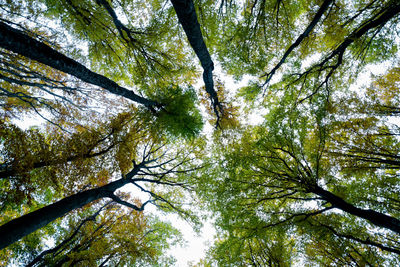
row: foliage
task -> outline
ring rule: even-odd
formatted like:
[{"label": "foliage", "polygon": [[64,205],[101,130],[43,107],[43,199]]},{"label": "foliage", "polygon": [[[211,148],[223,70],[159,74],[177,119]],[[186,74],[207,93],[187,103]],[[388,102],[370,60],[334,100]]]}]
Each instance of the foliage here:
[{"label": "foliage", "polygon": [[[305,260],[310,264],[330,265],[377,264],[387,265],[398,264],[399,245],[397,241],[399,230],[392,230],[374,222],[373,218],[361,215],[363,210],[373,210],[376,217],[389,215],[398,222],[399,211],[398,186],[398,127],[388,125],[387,118],[395,114],[382,113],[378,118],[376,111],[383,105],[376,96],[386,93],[376,85],[392,75],[395,68],[383,76],[366,89],[369,93],[364,97],[342,97],[329,103],[313,98],[312,102],[296,106],[290,105],[290,91],[270,111],[263,125],[242,129],[239,140],[229,139],[219,143],[210,159],[213,163],[213,170],[207,170],[203,181],[207,185],[202,193],[205,199],[212,199],[208,206],[218,214],[216,225],[220,228],[221,241],[215,244],[209,257],[222,265],[245,265],[244,260],[250,264],[257,257],[247,254],[251,249],[242,250],[243,246],[249,246],[253,242],[263,242],[266,237],[275,241],[276,231],[280,232],[280,236],[288,236],[282,242],[293,242],[283,246],[290,251],[292,264]],[[345,201],[353,208],[349,209],[336,201]],[[224,259],[226,250],[233,252],[233,256]],[[275,258],[271,261],[281,267],[280,258]],[[269,265],[266,263],[252,263],[256,265]],[[234,261],[227,263],[227,259]]]},{"label": "foliage", "polygon": [[[66,265],[89,266],[109,264],[113,265],[122,264],[134,266],[155,266],[162,262],[171,264],[173,259],[163,255],[169,246],[180,240],[179,232],[170,225],[162,222],[157,218],[150,217],[136,211],[127,211],[115,204],[108,202],[98,209],[99,203],[83,211],[72,214],[65,218],[63,223],[58,225],[53,234],[53,240],[54,246],[42,251],[38,250],[34,246],[25,252],[21,251],[10,250],[10,253],[18,253],[13,257],[28,266],[42,266],[68,264]],[[46,248],[46,243],[40,245]],[[1,262],[4,266],[7,261]]]},{"label": "foliage", "polygon": [[[212,212],[217,232],[216,240],[198,266],[395,266],[400,264],[399,115],[400,68],[398,55],[400,6],[397,0],[298,0],[147,1],[71,0],[4,0],[0,5],[0,231],[26,217],[67,202],[70,209],[47,222],[25,223],[32,232],[0,252],[0,264],[27,264],[36,258],[35,265],[126,266],[173,266],[174,259],[163,254],[182,239],[175,227],[142,209],[151,204],[157,207],[160,214],[177,213],[198,228],[201,224],[196,212],[200,207]],[[237,80],[248,79],[248,83],[237,90],[223,81],[226,76],[211,74],[220,69]],[[263,122],[256,125],[244,120],[243,115],[264,111]],[[379,68],[386,70],[371,76],[369,84],[360,86],[360,79]],[[30,117],[44,121],[32,127],[20,127]],[[217,126],[209,136],[203,135],[203,125]],[[91,200],[69,201],[87,193]],[[204,86],[196,84],[203,69]],[[28,50],[39,55],[33,58],[24,51]],[[11,38],[11,32],[21,37],[19,41]],[[42,215],[47,218],[57,211]]]},{"label": "foliage", "polygon": [[[165,108],[158,114],[152,123],[153,131],[158,133],[160,129],[166,129],[172,136],[170,137],[176,136],[186,138],[192,138],[198,135],[201,131],[203,124],[202,118],[200,112],[197,108],[197,97],[193,87],[183,88],[176,86],[171,86],[165,91],[159,91],[155,92],[153,98],[158,99],[160,103],[166,103]],[[145,116],[145,121],[150,121],[151,119],[150,114],[143,109],[143,116]]]}]

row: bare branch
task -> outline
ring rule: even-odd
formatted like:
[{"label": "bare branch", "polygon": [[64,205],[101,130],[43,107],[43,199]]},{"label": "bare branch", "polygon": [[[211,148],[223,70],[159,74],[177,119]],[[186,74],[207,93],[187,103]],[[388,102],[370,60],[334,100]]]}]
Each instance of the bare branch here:
[{"label": "bare branch", "polygon": [[149,200],[145,202],[139,207],[122,199],[113,193],[110,193],[109,197],[115,201],[117,203],[133,209],[137,211],[143,211],[145,207],[147,204],[152,202],[152,200]]},{"label": "bare branch", "polygon": [[360,243],[371,246],[377,247],[383,250],[390,252],[395,253],[400,255],[400,250],[396,248],[389,247],[380,243],[374,241],[369,239],[370,238],[364,239],[363,239],[353,236],[355,235],[340,233],[337,231],[331,226],[318,222],[318,225],[323,227],[327,229],[335,235],[339,237],[348,239],[353,240]]},{"label": "bare branch", "polygon": [[[334,0],[325,0],[322,4],[310,23],[305,30],[296,40],[286,51],[281,59],[278,63],[271,71],[261,76],[262,77],[266,77],[266,81],[264,82],[263,87],[268,84],[272,77],[275,73],[286,60],[290,53],[306,38],[307,38],[310,33],[320,20],[321,19],[323,14],[329,7],[333,1]],[[279,6],[281,1],[280,0],[277,4],[278,8],[277,7],[277,12],[279,12]]]}]

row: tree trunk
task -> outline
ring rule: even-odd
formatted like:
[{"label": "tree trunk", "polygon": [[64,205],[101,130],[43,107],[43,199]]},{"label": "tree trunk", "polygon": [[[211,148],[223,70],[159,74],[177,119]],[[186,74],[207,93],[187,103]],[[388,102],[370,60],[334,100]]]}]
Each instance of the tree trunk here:
[{"label": "tree trunk", "polygon": [[[212,72],[214,68],[214,65],[204,41],[200,27],[197,17],[194,5],[192,0],[171,0],[179,21],[183,28],[190,44],[200,61],[203,69],[203,78],[205,85],[206,90],[210,97],[216,114],[219,120],[221,109],[217,94],[214,87]],[[219,107],[219,111],[215,108]]]},{"label": "tree trunk", "polygon": [[69,212],[82,207],[87,204],[98,199],[111,196],[114,191],[123,186],[129,183],[132,177],[137,174],[137,173],[142,166],[141,164],[135,165],[134,169],[123,178],[100,187],[75,194],[49,205],[10,221],[0,227],[0,250],[17,241],[23,237],[45,226],[54,220],[63,216]]},{"label": "tree trunk", "polygon": [[93,85],[99,86],[114,94],[121,96],[148,107],[157,107],[160,105],[156,101],[150,100],[136,94],[132,91],[118,85],[117,83],[106,77],[96,73],[90,70],[83,65],[59,52],[44,43],[38,41],[18,30],[13,28],[2,22],[0,22],[0,47],[34,60],[58,70],[71,75],[83,81]]},{"label": "tree trunk", "polygon": [[318,186],[310,192],[312,192],[319,196],[324,200],[330,203],[334,207],[353,215],[367,220],[373,224],[377,226],[385,228],[393,231],[400,234],[400,220],[382,213],[374,211],[369,209],[367,210],[356,207],[330,192]]}]

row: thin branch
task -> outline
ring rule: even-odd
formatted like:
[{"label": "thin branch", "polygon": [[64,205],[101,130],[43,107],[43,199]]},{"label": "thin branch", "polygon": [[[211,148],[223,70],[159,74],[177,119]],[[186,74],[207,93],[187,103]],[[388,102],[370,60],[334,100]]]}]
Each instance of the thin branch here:
[{"label": "thin branch", "polygon": [[115,201],[117,203],[133,209],[137,211],[143,211],[145,207],[147,204],[152,202],[152,200],[149,200],[145,202],[139,207],[122,199],[113,193],[111,193],[107,196],[109,197]]},{"label": "thin branch", "polygon": [[25,266],[27,267],[31,267],[35,265],[38,262],[42,260],[44,256],[48,254],[53,253],[55,252],[68,243],[77,235],[79,231],[83,226],[85,224],[90,221],[94,221],[96,218],[104,208],[110,204],[112,202],[108,202],[100,208],[92,215],[83,220],[76,228],[72,234],[66,239],[58,245],[51,249],[46,250],[41,253],[37,256],[29,263]]},{"label": "thin branch", "polygon": [[[263,87],[268,84],[275,73],[286,60],[290,53],[297,47],[298,47],[303,40],[308,37],[308,36],[320,20],[321,19],[323,14],[329,7],[334,0],[325,0],[322,4],[310,23],[304,31],[296,40],[286,51],[281,59],[278,63],[270,72],[263,75],[260,77],[266,77],[266,81],[264,82]],[[279,12],[279,4],[281,3],[277,3],[278,7],[277,12]]]},{"label": "thin branch", "polygon": [[395,253],[400,255],[400,250],[398,249],[389,247],[371,240],[369,238],[365,239],[366,240],[354,236],[349,234],[340,233],[337,231],[332,227],[328,225],[318,222],[319,225],[322,226],[330,231],[335,235],[339,237],[340,237],[356,241],[363,244],[380,248],[381,249],[390,252]]},{"label": "thin branch", "polygon": [[[400,13],[400,4],[396,1],[391,1],[387,6],[382,9],[377,13],[367,20],[362,23],[358,28],[353,31],[332,51],[319,63],[311,67],[306,71],[302,73],[298,74],[298,78],[294,80],[291,84],[293,84],[303,79],[305,80],[308,75],[312,73],[319,72],[318,77],[323,71],[327,71],[327,73],[324,80],[315,87],[313,92],[309,95],[299,100],[298,102],[301,103],[315,95],[324,85],[327,85],[330,78],[343,62],[344,54],[348,47],[365,34],[369,32],[370,30],[383,27],[386,23],[395,17]],[[330,65],[327,65],[330,61],[335,59],[334,63]]]},{"label": "thin branch", "polygon": [[286,223],[296,218],[301,217],[297,222],[299,222],[307,220],[309,217],[318,215],[331,209],[333,209],[332,205],[331,207],[324,208],[324,209],[313,212],[307,213],[301,213],[293,214],[287,218],[286,218],[283,220],[276,222],[264,225],[262,228],[267,228],[276,226],[282,224]]}]

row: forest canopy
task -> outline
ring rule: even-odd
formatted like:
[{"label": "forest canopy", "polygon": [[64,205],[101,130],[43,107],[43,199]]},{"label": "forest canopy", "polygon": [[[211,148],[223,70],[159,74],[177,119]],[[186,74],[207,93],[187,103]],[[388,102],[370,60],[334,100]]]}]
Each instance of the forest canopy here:
[{"label": "forest canopy", "polygon": [[[181,0],[60,0],[0,0],[0,266],[176,266],[176,259],[168,253],[173,246],[184,243],[179,227],[167,221],[170,214],[177,215],[198,230],[204,220],[211,220],[217,233],[205,256],[194,266],[400,266],[400,67],[400,3],[396,0],[221,0],[217,1]],[[147,212],[151,204],[158,212]]]}]

